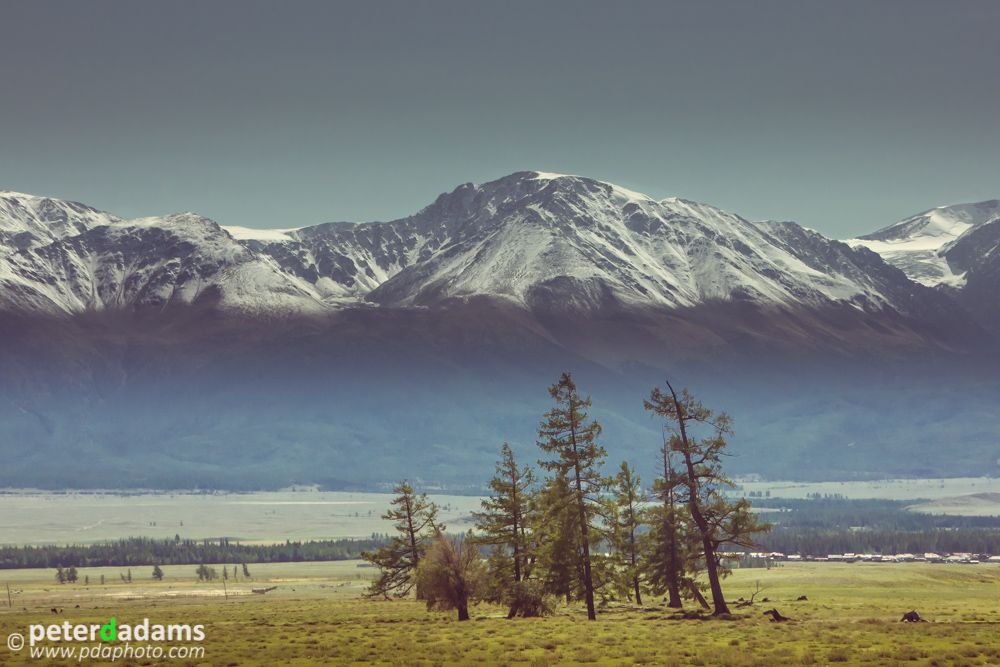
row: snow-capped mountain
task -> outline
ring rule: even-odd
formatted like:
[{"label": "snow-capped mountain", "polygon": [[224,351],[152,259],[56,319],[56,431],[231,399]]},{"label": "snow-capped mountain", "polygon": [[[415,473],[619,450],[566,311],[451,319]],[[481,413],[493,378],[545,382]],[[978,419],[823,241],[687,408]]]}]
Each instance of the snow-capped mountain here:
[{"label": "snow-capped mountain", "polygon": [[[682,313],[692,323],[706,307],[731,313],[696,325],[724,341],[737,334],[762,339],[785,336],[774,322],[796,312],[795,346],[850,348],[874,343],[941,346],[942,323],[962,316],[947,299],[915,284],[871,253],[830,239],[792,223],[752,222],[710,206],[673,198],[659,201],[614,185],[580,177],[525,171],[483,185],[464,184],[413,216],[386,223],[332,223],[287,230],[254,230],[223,226],[191,213],[126,221],[78,204],[9,193],[0,195],[4,247],[0,254],[0,307],[26,312],[72,314],[106,309],[139,311],[202,304],[249,315],[329,314],[348,308],[430,308],[483,298],[542,317],[559,312],[587,316],[607,312]],[[835,311],[839,326],[802,317],[802,313],[828,314]],[[747,314],[748,305],[773,313],[767,318]]]},{"label": "snow-capped mountain", "polygon": [[945,286],[959,289],[965,285],[968,264],[948,260],[948,252],[963,235],[995,222],[1000,216],[1000,205],[996,199],[980,203],[941,207],[929,210],[893,224],[871,234],[844,241],[853,247],[865,247],[879,254],[888,262],[904,271],[911,279],[931,287]]},{"label": "snow-capped mountain", "polygon": [[888,262],[903,270],[912,280],[950,294],[982,324],[995,331],[1000,331],[1000,238],[1000,201],[991,200],[973,204],[939,207],[911,217],[868,235],[845,241],[854,247],[864,247],[878,253]]},{"label": "snow-capped mountain", "polygon": [[479,295],[499,296],[525,307],[563,299],[586,310],[610,298],[627,305],[688,308],[708,302],[738,300],[774,305],[849,303],[875,308],[898,302],[893,279],[879,273],[871,258],[791,223],[753,223],[710,206],[677,199],[658,201],[620,187],[584,178],[527,172],[482,185],[465,184],[410,218],[387,223],[333,224],[275,233],[232,229],[232,233],[260,251],[276,258],[285,270],[310,282],[326,298],[356,297],[385,306],[424,306]]},{"label": "snow-capped mountain", "polygon": [[208,219],[190,213],[126,220],[79,204],[0,191],[0,308],[30,313],[69,314],[108,309],[158,309],[201,302],[225,308],[254,312],[312,312],[323,309],[309,285],[283,272],[270,257],[253,252]]}]

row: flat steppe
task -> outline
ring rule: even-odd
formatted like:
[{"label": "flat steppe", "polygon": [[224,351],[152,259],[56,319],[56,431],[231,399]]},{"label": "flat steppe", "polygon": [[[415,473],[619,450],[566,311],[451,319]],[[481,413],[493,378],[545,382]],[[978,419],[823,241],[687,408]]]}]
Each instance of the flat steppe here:
[{"label": "flat steppe", "polygon": [[[0,575],[10,584],[14,609],[0,608],[0,637],[18,633],[29,636],[31,625],[69,624],[141,624],[204,624],[205,639],[200,642],[142,642],[135,645],[204,647],[203,657],[172,660],[124,659],[118,664],[241,665],[496,665],[540,667],[554,664],[740,666],[797,665],[1000,665],[1000,566],[990,565],[800,563],[765,569],[739,569],[724,582],[727,598],[734,601],[760,588],[754,606],[735,607],[729,620],[698,619],[694,605],[688,604],[686,618],[663,606],[661,599],[644,599],[642,607],[622,601],[606,604],[596,622],[588,622],[581,605],[560,605],[555,616],[539,619],[504,620],[503,609],[488,605],[474,606],[470,622],[458,623],[454,612],[429,611],[418,601],[369,601],[359,595],[373,569],[357,567],[357,562],[252,565],[252,581],[198,583],[192,566],[167,566],[163,582],[152,581],[149,567],[132,568],[133,583],[121,583],[119,568],[82,568],[92,585],[58,585],[48,570],[3,571]],[[77,659],[32,659],[27,648],[15,652],[0,646],[1,664],[78,664]],[[897,622],[909,610],[916,610],[931,622],[907,625]],[[774,607],[794,622],[773,624],[762,613]],[[37,646],[78,647],[92,643],[42,641]],[[277,586],[263,596],[249,591]],[[104,573],[107,585],[93,585]]]}]

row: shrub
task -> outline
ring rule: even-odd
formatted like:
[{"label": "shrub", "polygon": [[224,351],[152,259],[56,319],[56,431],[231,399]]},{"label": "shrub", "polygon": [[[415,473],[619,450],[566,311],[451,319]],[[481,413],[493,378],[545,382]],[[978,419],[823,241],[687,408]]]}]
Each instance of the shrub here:
[{"label": "shrub", "polygon": [[526,618],[550,615],[554,612],[551,596],[547,595],[541,582],[534,580],[524,580],[509,587],[505,593],[503,603],[510,608],[514,615]]}]

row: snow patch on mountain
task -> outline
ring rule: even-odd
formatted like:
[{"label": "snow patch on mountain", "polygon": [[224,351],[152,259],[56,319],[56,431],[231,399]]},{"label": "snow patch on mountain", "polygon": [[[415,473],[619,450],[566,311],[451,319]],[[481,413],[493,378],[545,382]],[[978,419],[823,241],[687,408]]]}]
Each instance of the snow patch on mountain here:
[{"label": "snow patch on mountain", "polygon": [[241,241],[251,240],[273,242],[280,242],[289,241],[294,238],[289,234],[295,231],[299,228],[279,229],[254,229],[236,226],[222,226],[220,227],[236,240]]}]

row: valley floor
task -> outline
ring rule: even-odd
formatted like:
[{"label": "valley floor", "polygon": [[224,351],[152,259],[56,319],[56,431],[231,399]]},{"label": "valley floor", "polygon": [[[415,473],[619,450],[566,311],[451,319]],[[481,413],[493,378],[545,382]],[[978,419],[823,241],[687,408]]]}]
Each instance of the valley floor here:
[{"label": "valley floor", "polygon": [[[392,525],[379,517],[391,508],[392,493],[323,492],[312,490],[250,493],[204,492],[40,491],[9,489],[0,491],[0,544],[83,544],[141,536],[162,540],[176,537],[199,540],[227,537],[236,542],[276,542],[369,537],[373,534],[394,533]],[[968,515],[1000,515],[1000,478],[969,478],[922,479],[816,483],[741,481],[734,493],[766,495],[771,498],[804,498],[814,495],[840,495],[852,499],[879,498],[902,500],[926,499],[934,502],[920,507],[921,511]],[[464,532],[475,525],[469,514],[481,510],[480,497],[428,493],[439,508],[439,517],[454,534]]]},{"label": "valley floor", "polygon": [[[890,565],[813,563],[789,564],[776,568],[738,570],[724,583],[728,599],[735,600],[759,588],[768,601],[733,610],[733,620],[682,619],[657,600],[644,600],[644,606],[612,603],[591,624],[580,607],[562,605],[553,618],[504,620],[502,609],[483,604],[472,609],[473,622],[457,623],[455,612],[429,611],[415,601],[376,602],[362,599],[359,594],[373,571],[354,562],[257,565],[251,581],[198,583],[190,566],[166,567],[164,582],[152,582],[147,568],[132,569],[133,584],[110,582],[119,569],[80,570],[91,579],[91,586],[57,586],[50,571],[3,571],[0,575],[10,583],[14,608],[0,607],[0,637],[18,633],[30,638],[30,626],[56,624],[128,624],[203,624],[204,641],[134,642],[130,646],[204,648],[204,655],[172,659],[124,658],[117,665],[175,664],[188,666],[352,664],[417,665],[497,665],[540,667],[554,664],[720,666],[810,665],[814,664],[944,666],[1000,664],[1000,568],[990,565],[971,566],[904,563]],[[16,651],[0,646],[2,664],[78,664],[78,658],[32,659],[29,646]],[[98,643],[39,640],[35,647],[79,648]],[[917,610],[930,623],[906,624],[897,622],[909,610]],[[769,622],[762,612],[774,608],[795,621],[778,624]],[[103,573],[108,582],[104,587],[92,585]],[[252,594],[251,589],[277,588],[265,594]],[[110,664],[110,658],[80,664]]]}]

